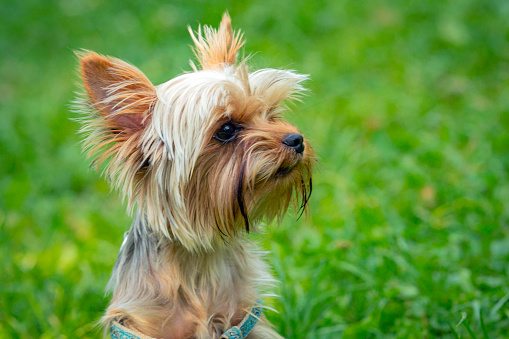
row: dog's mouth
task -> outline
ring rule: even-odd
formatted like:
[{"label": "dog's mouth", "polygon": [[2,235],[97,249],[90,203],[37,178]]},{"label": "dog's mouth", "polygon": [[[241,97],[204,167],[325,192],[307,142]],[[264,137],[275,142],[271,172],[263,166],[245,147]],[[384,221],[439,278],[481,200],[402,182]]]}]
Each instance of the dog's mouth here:
[{"label": "dog's mouth", "polygon": [[298,167],[301,162],[301,158],[294,163],[290,165],[286,164],[283,165],[277,169],[274,176],[277,178],[282,178],[286,177],[292,173]]},{"label": "dog's mouth", "polygon": [[274,175],[277,178],[282,178],[286,177],[299,167],[300,164],[302,163],[303,159],[302,155],[299,155],[299,156],[288,159],[277,169]]},{"label": "dog's mouth", "polygon": [[288,167],[281,167],[276,171],[275,176],[278,177],[285,177],[291,173],[295,167],[296,166],[290,166]]}]

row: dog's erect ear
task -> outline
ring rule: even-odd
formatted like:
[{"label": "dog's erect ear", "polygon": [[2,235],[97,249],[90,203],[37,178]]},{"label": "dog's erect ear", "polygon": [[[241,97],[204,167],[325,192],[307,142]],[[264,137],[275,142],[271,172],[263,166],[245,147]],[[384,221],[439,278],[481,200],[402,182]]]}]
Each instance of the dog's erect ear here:
[{"label": "dog's erect ear", "polygon": [[118,59],[108,57],[104,57],[92,52],[77,53],[81,61],[81,73],[84,85],[94,109],[104,118],[105,125],[115,132],[130,135],[142,129],[145,124],[150,121],[150,112],[156,100],[156,89],[143,73],[135,67]]},{"label": "dog's erect ear", "polygon": [[225,65],[235,65],[237,60],[237,53],[244,43],[242,40],[243,35],[239,31],[234,32],[231,25],[231,19],[227,12],[223,16],[218,31],[208,26],[203,26],[203,34],[200,26],[195,36],[190,26],[188,28],[195,45],[194,51],[203,69],[215,69],[223,67]]}]

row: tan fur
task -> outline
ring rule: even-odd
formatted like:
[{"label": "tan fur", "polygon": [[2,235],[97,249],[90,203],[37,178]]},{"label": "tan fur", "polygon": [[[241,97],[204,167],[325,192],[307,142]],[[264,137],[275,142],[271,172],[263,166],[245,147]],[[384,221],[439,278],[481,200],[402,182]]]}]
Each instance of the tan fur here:
[{"label": "tan fur", "polygon": [[[256,245],[247,241],[243,233],[255,230],[260,222],[282,217],[292,202],[296,209],[305,209],[311,190],[311,171],[314,155],[310,145],[304,140],[305,151],[300,154],[281,143],[289,133],[298,133],[298,129],[282,119],[285,101],[297,99],[304,90],[300,83],[307,77],[287,70],[264,69],[250,73],[244,61],[237,65],[237,53],[243,43],[241,34],[232,32],[230,17],[225,14],[218,30],[207,27],[192,37],[196,45],[195,51],[203,69],[181,75],[156,87],[135,67],[119,60],[89,52],[79,53],[86,96],[77,101],[79,111],[84,114],[82,132],[86,135],[84,147],[97,164],[107,163],[105,171],[113,186],[121,191],[136,216],[122,246],[109,284],[113,297],[103,319],[106,325],[115,320],[146,335],[156,338],[218,338],[224,331],[240,322],[258,297],[266,294],[274,283]],[[232,142],[223,143],[214,138],[220,127],[228,121],[242,127]],[[263,315],[248,338],[279,338]]]},{"label": "tan fur", "polygon": [[[194,52],[203,69],[209,69],[220,68],[224,65],[232,65],[236,64],[238,50],[243,46],[242,35],[240,32],[235,33],[232,28],[230,16],[226,12],[223,16],[219,29],[217,30],[207,26],[204,27],[204,37],[202,34],[200,26],[196,36],[195,35],[190,26],[188,29],[195,44]],[[194,69],[197,70],[193,63],[191,63]]]}]

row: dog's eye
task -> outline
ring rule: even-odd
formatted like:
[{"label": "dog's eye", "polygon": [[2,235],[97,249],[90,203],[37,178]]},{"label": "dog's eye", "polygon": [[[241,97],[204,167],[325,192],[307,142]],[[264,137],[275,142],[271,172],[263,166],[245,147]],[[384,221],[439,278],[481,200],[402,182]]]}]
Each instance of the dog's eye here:
[{"label": "dog's eye", "polygon": [[234,139],[238,131],[242,129],[241,127],[231,122],[230,122],[223,124],[219,129],[214,136],[214,138],[224,143],[228,142]]}]

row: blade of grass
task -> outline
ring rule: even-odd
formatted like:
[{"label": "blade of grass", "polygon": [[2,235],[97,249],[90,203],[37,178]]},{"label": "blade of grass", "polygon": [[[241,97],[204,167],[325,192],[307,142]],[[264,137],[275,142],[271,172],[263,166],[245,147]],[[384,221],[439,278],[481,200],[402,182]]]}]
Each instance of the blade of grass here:
[{"label": "blade of grass", "polygon": [[461,312],[462,317],[458,323],[455,327],[459,327],[463,322],[464,321],[466,320],[467,314],[466,312]]},{"label": "blade of grass", "polygon": [[491,310],[489,316],[490,319],[494,318],[494,317],[502,307],[509,299],[509,293],[508,293],[497,302]]},{"label": "blade of grass", "polygon": [[489,336],[486,328],[485,325],[482,313],[479,309],[479,316],[481,327],[483,334],[483,335],[485,339],[489,339]]},{"label": "blade of grass", "polygon": [[452,333],[456,339],[460,339],[460,337],[452,325],[448,320],[447,323]]},{"label": "blade of grass", "polygon": [[464,317],[462,322],[464,326],[467,330],[470,335],[473,339],[477,339],[475,335],[471,329],[469,325],[467,320],[466,319],[466,313],[464,312],[462,312],[463,317]]}]

